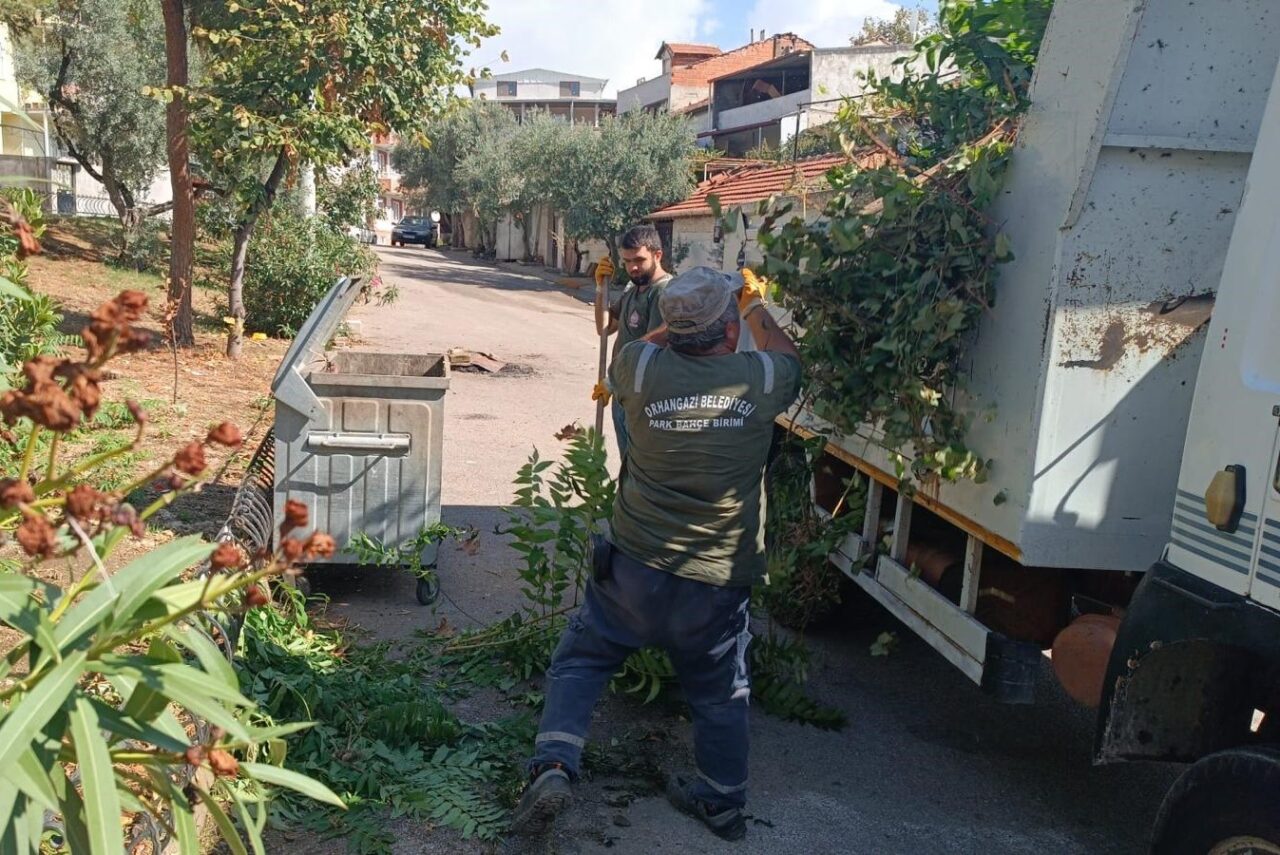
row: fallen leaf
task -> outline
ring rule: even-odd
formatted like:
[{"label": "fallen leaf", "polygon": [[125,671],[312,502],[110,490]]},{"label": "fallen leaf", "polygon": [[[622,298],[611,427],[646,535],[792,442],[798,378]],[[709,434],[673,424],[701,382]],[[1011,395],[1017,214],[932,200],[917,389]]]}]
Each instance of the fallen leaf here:
[{"label": "fallen leaf", "polygon": [[456,635],[456,631],[452,626],[448,624],[447,619],[442,617],[439,624],[434,631],[434,635],[441,638],[448,638]]},{"label": "fallen leaf", "polygon": [[584,433],[584,429],[576,423],[572,423],[566,425],[558,432],[553,435],[557,440],[564,441],[571,439]]}]

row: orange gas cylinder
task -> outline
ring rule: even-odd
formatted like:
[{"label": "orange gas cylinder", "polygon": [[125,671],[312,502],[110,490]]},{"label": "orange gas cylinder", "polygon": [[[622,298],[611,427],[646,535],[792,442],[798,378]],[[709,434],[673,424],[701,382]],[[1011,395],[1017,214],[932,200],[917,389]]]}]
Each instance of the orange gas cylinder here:
[{"label": "orange gas cylinder", "polygon": [[1121,619],[1114,615],[1087,614],[1079,617],[1057,635],[1052,646],[1052,665],[1058,680],[1073,699],[1092,708],[1099,707],[1109,657],[1115,644]]}]

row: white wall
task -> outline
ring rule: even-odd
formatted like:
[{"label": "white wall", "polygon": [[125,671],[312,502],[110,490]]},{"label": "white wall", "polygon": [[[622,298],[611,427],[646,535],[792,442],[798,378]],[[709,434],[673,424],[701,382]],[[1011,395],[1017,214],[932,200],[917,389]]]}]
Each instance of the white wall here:
[{"label": "white wall", "polygon": [[669,75],[663,75],[619,91],[617,96],[618,110],[619,114],[639,109],[651,104],[670,99],[671,91],[671,79]]},{"label": "white wall", "polygon": [[823,101],[829,99],[861,95],[867,89],[862,78],[868,70],[873,71],[877,77],[888,75],[896,79],[901,79],[903,69],[894,67],[893,63],[898,59],[913,54],[911,47],[851,47],[820,49],[815,50],[811,59],[810,88],[813,100]]},{"label": "white wall", "polygon": [[777,120],[789,115],[794,115],[800,112],[801,106],[813,100],[815,96],[811,90],[803,90],[791,94],[769,100],[743,106],[720,112],[717,123],[722,131]]},{"label": "white wall", "polygon": [[[579,82],[579,98],[600,100],[603,96],[605,81],[597,82],[585,80],[575,75],[561,74],[539,69],[532,69],[479,80],[475,85],[476,96],[498,101],[557,100],[569,97],[560,95],[560,82]],[[498,95],[498,82],[513,82],[517,83],[517,93],[514,98]]]}]

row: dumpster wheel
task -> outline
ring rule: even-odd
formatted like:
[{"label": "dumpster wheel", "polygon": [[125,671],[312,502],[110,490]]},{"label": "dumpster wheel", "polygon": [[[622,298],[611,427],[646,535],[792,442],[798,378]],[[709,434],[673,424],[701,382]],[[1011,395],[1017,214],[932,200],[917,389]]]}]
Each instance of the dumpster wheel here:
[{"label": "dumpster wheel", "polygon": [[416,586],[416,597],[419,603],[424,606],[432,605],[438,600],[440,592],[440,585],[439,580],[435,573],[435,569],[433,565],[428,575],[418,578]]}]

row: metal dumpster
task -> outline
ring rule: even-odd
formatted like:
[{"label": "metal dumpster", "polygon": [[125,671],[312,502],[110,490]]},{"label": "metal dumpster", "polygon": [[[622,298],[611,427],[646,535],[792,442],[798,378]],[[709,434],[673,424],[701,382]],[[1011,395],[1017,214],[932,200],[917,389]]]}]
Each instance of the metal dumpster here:
[{"label": "metal dumpster", "polygon": [[[286,499],[296,499],[308,505],[312,527],[333,535],[340,550],[324,563],[353,565],[356,557],[346,550],[352,536],[361,531],[395,549],[413,540],[424,528],[439,522],[444,397],[449,385],[449,363],[445,354],[380,353],[348,350],[324,351],[362,288],[359,279],[342,278],[315,307],[284,358],[271,387],[276,400],[274,501],[275,535],[277,539]],[[419,580],[418,599],[428,605],[439,593],[434,576]],[[435,566],[437,546],[431,543],[422,553],[423,566]]]}]

